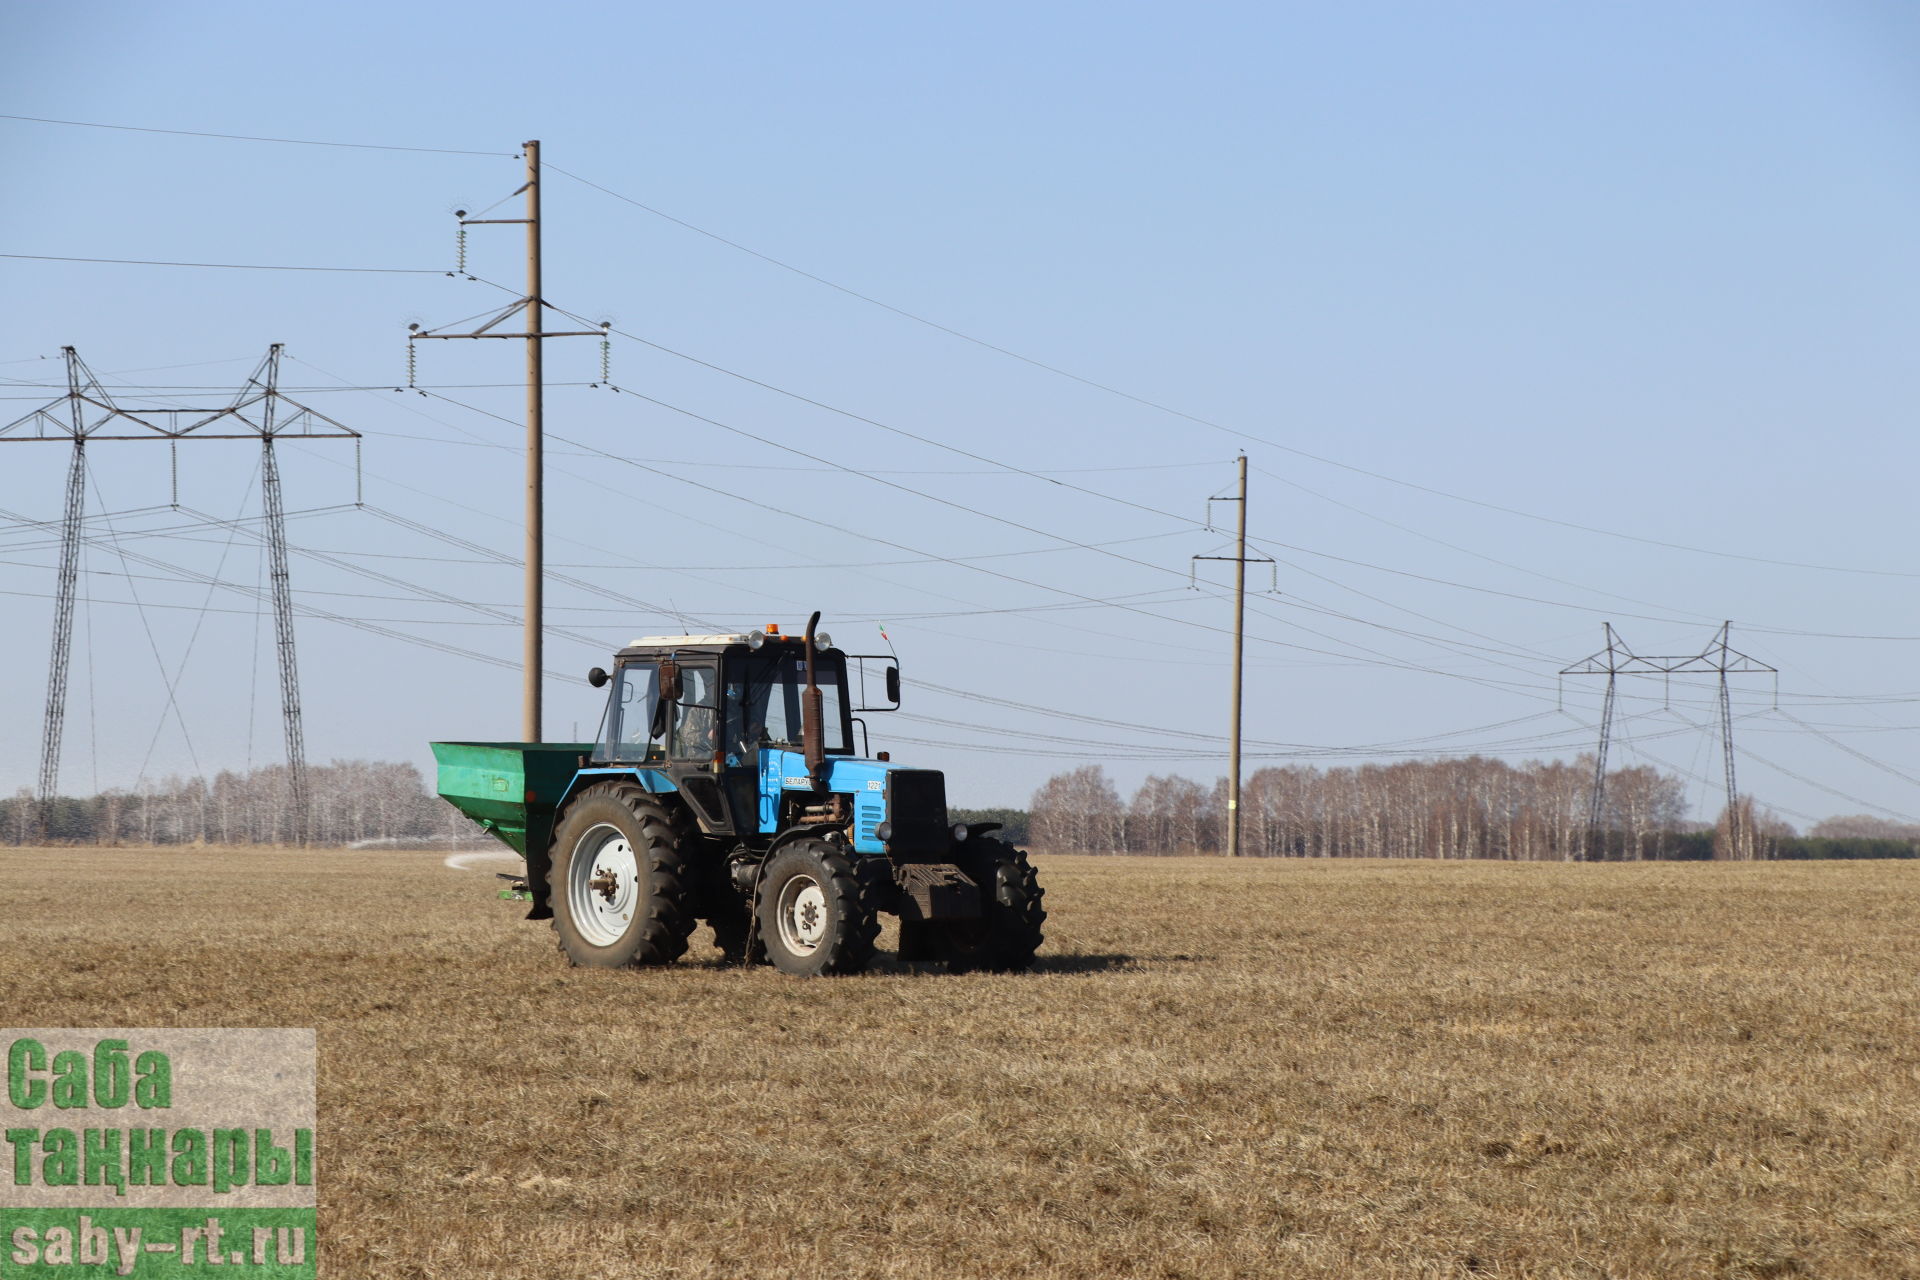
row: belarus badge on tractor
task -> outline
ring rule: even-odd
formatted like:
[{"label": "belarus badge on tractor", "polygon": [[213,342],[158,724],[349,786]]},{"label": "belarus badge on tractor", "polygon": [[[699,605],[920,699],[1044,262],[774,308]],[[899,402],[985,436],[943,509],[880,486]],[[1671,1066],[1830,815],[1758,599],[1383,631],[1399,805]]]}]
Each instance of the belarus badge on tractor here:
[{"label": "belarus badge on tractor", "polygon": [[[855,752],[857,713],[898,709],[901,681],[891,659],[857,655],[850,685],[849,658],[818,632],[816,611],[801,636],[764,633],[643,637],[617,653],[612,672],[595,667],[587,679],[609,691],[601,735],[595,743],[435,743],[440,795],[524,856],[532,919],[551,919],[562,951],[576,965],[615,967],[671,963],[685,952],[696,921],[705,920],[727,956],[803,976],[857,973],[873,958],[883,912],[899,916],[900,959],[943,962],[954,970],[1025,970],[1042,940],[1043,894],[1026,853],[995,836],[996,823],[949,824],[942,773]],[[884,663],[871,684],[868,663]]]}]

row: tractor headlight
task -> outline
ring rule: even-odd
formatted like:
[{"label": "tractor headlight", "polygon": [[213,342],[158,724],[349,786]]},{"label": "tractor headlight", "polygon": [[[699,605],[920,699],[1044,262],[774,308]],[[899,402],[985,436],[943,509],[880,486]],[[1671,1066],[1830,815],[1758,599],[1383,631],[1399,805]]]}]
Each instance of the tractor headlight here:
[{"label": "tractor headlight", "polygon": [[874,828],[874,837],[884,844],[892,839],[893,829],[890,821],[883,821]]},{"label": "tractor headlight", "polygon": [[759,650],[766,643],[767,637],[763,631],[755,630],[748,635],[747,643],[750,650]]},{"label": "tractor headlight", "polygon": [[815,643],[816,649],[829,649],[833,647],[831,637],[825,633],[817,633],[815,637]]},{"label": "tractor headlight", "polygon": [[951,833],[955,842],[963,842],[968,839],[970,835],[970,831],[967,825],[963,823],[953,825]]}]

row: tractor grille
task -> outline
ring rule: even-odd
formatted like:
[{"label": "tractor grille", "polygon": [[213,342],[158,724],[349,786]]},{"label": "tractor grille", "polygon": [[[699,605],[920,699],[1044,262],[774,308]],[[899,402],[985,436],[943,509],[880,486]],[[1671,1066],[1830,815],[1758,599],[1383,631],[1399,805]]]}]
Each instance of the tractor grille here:
[{"label": "tractor grille", "polygon": [[895,855],[943,855],[950,844],[943,773],[935,770],[892,770],[887,773],[885,791],[886,819],[891,826],[891,836],[887,843],[889,853]]}]

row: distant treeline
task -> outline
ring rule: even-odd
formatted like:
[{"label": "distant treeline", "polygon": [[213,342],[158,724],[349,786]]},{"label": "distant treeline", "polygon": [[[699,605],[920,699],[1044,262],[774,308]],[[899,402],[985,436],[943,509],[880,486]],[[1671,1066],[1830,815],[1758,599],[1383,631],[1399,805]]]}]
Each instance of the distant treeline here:
[{"label": "distant treeline", "polygon": [[[7,843],[272,845],[293,839],[288,770],[273,765],[244,773],[222,772],[211,780],[171,778],[128,791],[114,789],[89,797],[58,797],[48,809],[46,832],[37,829],[40,806],[26,790],[0,802],[0,841]],[[475,834],[475,827],[426,788],[419,770],[410,764],[358,761],[339,761],[308,769],[313,844],[346,844],[364,840],[460,840]]]},{"label": "distant treeline", "polygon": [[[1920,828],[1915,828],[1915,836],[1904,839],[1856,836],[1776,835],[1771,838],[1767,856],[1775,860],[1882,859],[1903,859],[1920,857]],[[1669,860],[1710,860],[1714,858],[1715,832],[1702,830],[1677,833],[1665,858]],[[1833,819],[1817,824],[1814,830],[1823,830],[1835,823],[1845,823],[1848,819]]]},{"label": "distant treeline", "polygon": [[[1914,857],[1920,852],[1920,829],[1863,817],[1831,818],[1803,836],[1772,813],[1743,798],[1738,834],[1724,811],[1711,829],[1686,820],[1685,789],[1680,779],[1646,767],[1609,771],[1599,840],[1589,847],[1588,817],[1593,773],[1592,759],[1519,765],[1475,757],[1326,769],[1298,766],[1261,768],[1243,782],[1241,802],[1241,852],[1259,857],[1415,857],[1523,860],[1732,860]],[[1157,854],[1218,854],[1224,841],[1225,778],[1208,785],[1178,776],[1151,776],[1125,801],[1100,766],[1088,766],[1052,777],[1033,795],[1029,839],[1040,851]]]},{"label": "distant treeline", "polygon": [[[1684,821],[1684,790],[1679,780],[1644,767],[1609,773],[1606,818],[1598,847],[1585,847],[1591,760],[1512,766],[1482,757],[1380,766],[1265,768],[1247,777],[1242,794],[1243,853],[1263,857],[1399,857],[1641,860],[1914,858],[1920,855],[1920,828],[1864,816],[1828,818],[1804,835],[1747,799],[1742,801],[1746,838],[1736,851],[1725,812],[1713,828]],[[176,779],[53,802],[44,835],[36,827],[40,807],[25,789],[0,802],[0,844],[282,844],[292,841],[287,770],[272,766],[203,779]],[[1177,776],[1150,776],[1125,802],[1100,767],[1091,766],[1051,777],[1035,794],[1031,808],[953,808],[951,822],[1000,822],[1002,838],[1045,852],[1215,854],[1222,852],[1225,779],[1208,786]],[[339,761],[309,769],[313,844],[473,842],[479,829],[434,795],[411,764]]]}]

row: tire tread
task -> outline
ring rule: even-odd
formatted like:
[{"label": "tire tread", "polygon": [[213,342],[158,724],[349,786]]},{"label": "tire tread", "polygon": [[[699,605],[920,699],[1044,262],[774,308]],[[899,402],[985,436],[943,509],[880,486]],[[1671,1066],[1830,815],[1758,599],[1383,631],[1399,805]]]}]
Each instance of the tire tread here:
[{"label": "tire tread", "polygon": [[[858,874],[850,860],[825,841],[801,838],[781,847],[768,866],[771,874],[783,860],[796,853],[814,857],[825,874],[825,888],[833,902],[836,917],[846,922],[824,945],[825,955],[807,966],[806,973],[827,976],[842,976],[862,972],[873,959],[880,930],[876,889]],[[761,921],[762,945],[768,948],[770,958],[777,943],[777,929],[769,919]],[[762,908],[778,900],[777,884],[762,887]]]},{"label": "tire tread", "polygon": [[1021,972],[1031,968],[1044,937],[1043,927],[1048,915],[1043,904],[1045,894],[1026,851],[999,839],[980,837],[970,867],[989,894],[985,934],[974,945],[956,948],[946,961],[950,972]]},{"label": "tire tread", "polygon": [[[618,779],[595,784],[581,791],[568,805],[568,811],[590,800],[606,800],[624,808],[642,837],[643,848],[634,851],[644,857],[648,886],[644,920],[637,946],[620,967],[645,967],[672,963],[685,953],[693,926],[692,877],[687,855],[687,825],[636,782]],[[567,829],[569,818],[563,815],[556,831],[548,875],[550,901],[566,903],[565,877],[573,852],[562,848],[561,834]],[[584,963],[570,947],[561,925],[566,909],[556,909],[553,921],[559,949],[574,966]]]}]

